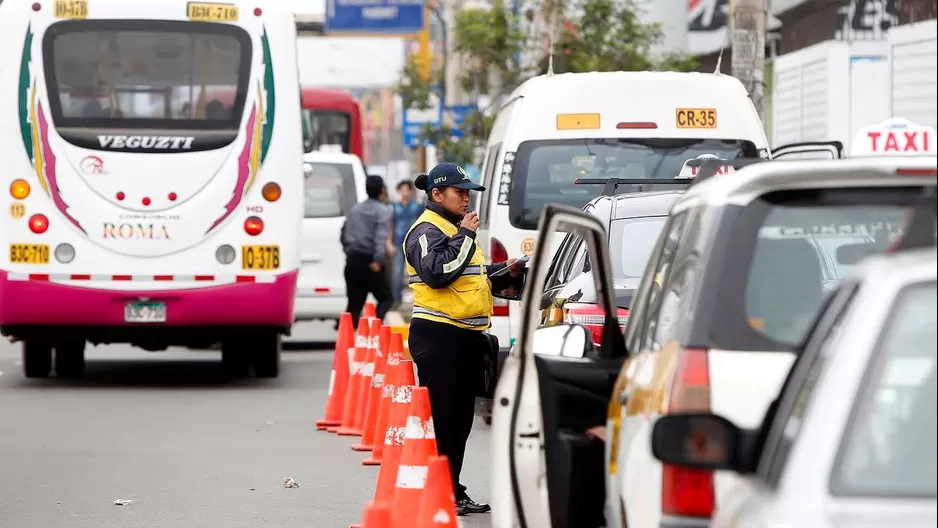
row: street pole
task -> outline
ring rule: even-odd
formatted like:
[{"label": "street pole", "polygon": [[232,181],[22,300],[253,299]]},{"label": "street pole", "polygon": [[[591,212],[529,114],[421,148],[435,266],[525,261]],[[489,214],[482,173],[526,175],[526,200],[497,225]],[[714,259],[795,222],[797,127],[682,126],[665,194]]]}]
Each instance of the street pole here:
[{"label": "street pole", "polygon": [[[432,69],[430,43],[430,16],[431,12],[430,7],[425,0],[423,11],[423,30],[419,33],[418,38],[419,47],[418,56],[421,80],[426,83],[430,83]],[[419,173],[426,173],[427,169],[427,156],[425,144],[421,141],[418,146],[417,151],[417,160]]]},{"label": "street pole", "polygon": [[760,117],[763,118],[763,99],[766,25],[767,19],[767,0],[731,0],[730,35],[732,53],[731,74],[738,79],[746,88]]}]

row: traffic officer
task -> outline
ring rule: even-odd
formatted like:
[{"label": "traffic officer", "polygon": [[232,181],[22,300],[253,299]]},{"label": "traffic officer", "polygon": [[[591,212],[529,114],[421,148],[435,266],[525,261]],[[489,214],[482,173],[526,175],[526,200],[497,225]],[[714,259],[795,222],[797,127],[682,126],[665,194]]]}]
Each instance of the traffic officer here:
[{"label": "traffic officer", "polygon": [[[466,445],[474,419],[475,397],[483,393],[485,369],[483,354],[492,347],[486,334],[493,311],[493,287],[498,291],[522,288],[523,263],[515,263],[516,259],[485,266],[483,251],[475,239],[480,222],[477,212],[469,212],[470,190],[485,191],[484,187],[472,182],[462,167],[452,163],[442,163],[415,179],[415,187],[427,192],[425,209],[404,237],[405,266],[414,297],[409,336],[409,349],[417,368],[419,385],[428,388],[438,452],[448,457],[459,515],[487,512],[491,506],[474,502],[459,481]],[[488,276],[510,265],[510,272],[494,277]]]}]

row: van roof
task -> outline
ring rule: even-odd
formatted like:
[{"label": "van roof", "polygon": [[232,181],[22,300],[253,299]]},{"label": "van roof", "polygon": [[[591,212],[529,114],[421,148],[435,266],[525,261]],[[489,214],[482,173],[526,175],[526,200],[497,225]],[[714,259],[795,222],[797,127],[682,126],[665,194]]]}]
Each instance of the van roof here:
[{"label": "van roof", "polygon": [[311,152],[303,153],[303,162],[334,163],[358,165],[362,165],[361,161],[356,155],[343,152],[319,151],[315,151]]},{"label": "van roof", "polygon": [[835,187],[858,187],[895,185],[899,182],[907,181],[909,185],[922,185],[923,181],[935,181],[936,176],[926,174],[898,175],[899,169],[920,169],[935,170],[938,165],[938,157],[904,157],[852,158],[833,160],[810,160],[770,161],[747,166],[729,175],[715,176],[690,187],[675,207],[675,211],[684,210],[698,204],[705,203],[711,205],[745,205],[765,193],[778,190]]},{"label": "van roof", "polygon": [[592,91],[598,86],[612,84],[619,86],[624,82],[633,83],[637,91],[661,96],[665,96],[673,92],[684,94],[689,92],[704,91],[723,92],[729,96],[748,98],[748,93],[740,81],[734,77],[720,74],[692,72],[632,71],[617,71],[615,72],[598,72],[568,73],[548,75],[544,74],[528,79],[512,92],[509,99],[513,99],[517,97],[536,98],[541,94],[554,94],[558,92],[574,93],[584,90],[588,92]]}]

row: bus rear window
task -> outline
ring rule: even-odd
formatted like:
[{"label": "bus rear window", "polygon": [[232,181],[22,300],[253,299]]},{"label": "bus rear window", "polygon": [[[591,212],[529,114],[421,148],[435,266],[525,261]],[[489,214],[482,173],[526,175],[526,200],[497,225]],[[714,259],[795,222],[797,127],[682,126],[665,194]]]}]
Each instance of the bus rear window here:
[{"label": "bus rear window", "polygon": [[251,39],[243,29],[233,25],[190,22],[119,20],[62,21],[50,27],[44,39],[45,71],[53,120],[57,127],[72,128],[219,130],[238,128],[245,104],[252,49]]},{"label": "bus rear window", "polygon": [[[579,208],[600,194],[602,187],[595,185],[575,185],[574,180],[581,178],[616,178],[662,180],[672,180],[679,175],[685,161],[707,153],[726,159],[757,156],[757,150],[753,142],[736,140],[693,139],[619,138],[594,138],[588,139],[544,140],[523,142],[518,149],[512,171],[509,210],[510,223],[516,228],[534,230],[544,205],[548,203],[559,203]],[[662,185],[660,190],[669,189]]]},{"label": "bus rear window", "polygon": [[342,152],[350,153],[350,141],[351,116],[345,112],[305,109],[304,112],[307,116],[311,125],[312,141],[308,146],[307,152],[322,150],[324,146],[338,146]]}]

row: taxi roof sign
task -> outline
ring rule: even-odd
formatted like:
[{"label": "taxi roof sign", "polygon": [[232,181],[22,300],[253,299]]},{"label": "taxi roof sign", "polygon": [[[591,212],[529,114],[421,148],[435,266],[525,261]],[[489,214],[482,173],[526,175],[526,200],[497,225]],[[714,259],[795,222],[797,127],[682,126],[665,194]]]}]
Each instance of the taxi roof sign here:
[{"label": "taxi roof sign", "polygon": [[[710,160],[717,160],[726,161],[725,159],[713,154],[706,153],[685,161],[677,178],[686,179],[691,179],[696,178],[702,167],[703,163],[693,163],[692,160],[699,160],[703,161]],[[730,164],[725,165],[720,165],[715,171],[715,175],[729,174],[735,172],[735,168]]]},{"label": "taxi roof sign", "polygon": [[934,127],[919,125],[903,118],[890,118],[881,123],[861,129],[857,134],[852,145],[851,156],[855,157],[876,156],[921,156],[938,154],[938,133]]}]

